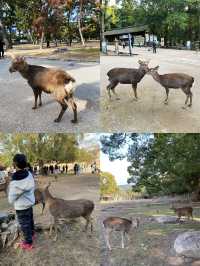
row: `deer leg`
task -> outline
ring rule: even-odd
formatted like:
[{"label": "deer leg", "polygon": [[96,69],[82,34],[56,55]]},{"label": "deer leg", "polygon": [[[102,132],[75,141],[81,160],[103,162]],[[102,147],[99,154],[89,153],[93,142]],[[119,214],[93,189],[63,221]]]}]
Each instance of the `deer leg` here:
[{"label": "deer leg", "polygon": [[168,103],[169,92],[169,88],[165,87],[166,93],[166,97],[164,103],[165,104],[167,105]]},{"label": "deer leg", "polygon": [[77,117],[77,106],[75,102],[73,97],[71,97],[67,99],[67,104],[68,102],[71,106],[74,114],[74,119],[70,121],[73,123],[77,123],[78,122]]},{"label": "deer leg", "polygon": [[[115,93],[115,96],[117,96],[116,92],[114,91],[116,90],[114,90],[118,83],[117,81],[111,81],[109,85],[108,84],[107,88],[108,93],[110,101],[111,99],[111,91],[110,93],[111,89],[114,95]],[[119,97],[115,99],[121,99]]]},{"label": "deer leg", "polygon": [[41,97],[42,91],[40,91],[39,94],[39,106],[42,106],[42,101]]},{"label": "deer leg", "polygon": [[190,102],[188,106],[189,107],[193,106],[192,105],[192,99],[193,95],[191,91],[189,89],[189,94]]},{"label": "deer leg", "polygon": [[42,205],[42,214],[43,214],[45,207],[45,202],[43,202]]},{"label": "deer leg", "polygon": [[34,106],[32,107],[33,111],[35,109],[37,109],[37,104],[38,96],[38,92],[34,90],[33,93],[34,91],[35,103],[34,101]]},{"label": "deer leg", "polygon": [[124,232],[121,231],[121,240],[122,250],[124,247]]},{"label": "deer leg", "polygon": [[105,236],[106,246],[107,246],[110,251],[111,249],[109,238],[109,231],[107,230],[105,230]]},{"label": "deer leg", "polygon": [[55,232],[55,236],[53,240],[53,241],[57,241],[58,233],[57,222],[56,220],[54,224]]},{"label": "deer leg", "polygon": [[135,98],[133,100],[137,101],[138,100],[137,91],[137,84],[135,85],[136,84],[132,84],[132,86]]},{"label": "deer leg", "polygon": [[65,112],[68,107],[68,105],[64,102],[59,102],[62,108],[60,112],[58,117],[53,121],[56,122],[58,122],[56,123],[60,122]]},{"label": "deer leg", "polygon": [[[190,97],[190,90],[188,90],[188,89],[184,87],[185,88],[181,88],[183,92],[184,92],[186,96],[185,104],[186,106]],[[186,109],[186,107],[184,106],[181,108]],[[190,104],[187,106],[192,106]]]},{"label": "deer leg", "polygon": [[112,88],[112,91],[116,98],[116,100],[120,100],[119,96],[118,95],[115,91],[115,88]]}]

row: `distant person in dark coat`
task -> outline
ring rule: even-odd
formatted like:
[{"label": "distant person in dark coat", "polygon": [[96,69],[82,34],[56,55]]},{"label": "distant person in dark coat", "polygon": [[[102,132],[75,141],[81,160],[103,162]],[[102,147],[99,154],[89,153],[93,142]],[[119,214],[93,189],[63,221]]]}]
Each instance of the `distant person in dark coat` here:
[{"label": "distant person in dark coat", "polygon": [[156,53],[157,51],[157,46],[156,41],[154,41],[152,47],[153,45],[153,53]]},{"label": "distant person in dark coat", "polygon": [[3,40],[0,40],[0,58],[4,58],[4,48],[5,42],[4,44]]}]

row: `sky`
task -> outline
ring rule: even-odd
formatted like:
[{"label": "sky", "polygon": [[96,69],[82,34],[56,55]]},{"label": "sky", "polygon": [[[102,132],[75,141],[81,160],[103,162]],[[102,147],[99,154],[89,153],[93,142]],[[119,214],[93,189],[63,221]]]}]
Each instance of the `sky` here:
[{"label": "sky", "polygon": [[129,165],[129,164],[126,159],[122,160],[116,160],[112,162],[110,161],[108,156],[105,154],[101,152],[100,153],[100,159],[101,171],[106,172],[104,171],[112,173],[115,177],[116,181],[118,185],[127,185],[127,179],[129,176],[128,171],[127,173],[127,168]]}]

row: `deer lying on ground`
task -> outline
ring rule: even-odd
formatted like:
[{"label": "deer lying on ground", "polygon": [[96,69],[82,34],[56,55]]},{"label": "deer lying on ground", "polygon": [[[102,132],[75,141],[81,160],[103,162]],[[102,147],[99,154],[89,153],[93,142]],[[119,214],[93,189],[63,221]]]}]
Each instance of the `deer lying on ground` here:
[{"label": "deer lying on ground", "polygon": [[117,217],[107,217],[103,222],[103,228],[104,226],[106,244],[109,250],[111,250],[111,248],[109,240],[109,236],[110,232],[116,231],[120,231],[121,233],[121,247],[124,248],[124,238],[126,234],[129,241],[128,235],[132,229],[139,227],[139,220],[138,218],[130,220],[128,219]]},{"label": "deer lying on ground", "polygon": [[146,74],[149,74],[159,83],[165,88],[166,92],[166,98],[164,102],[166,104],[168,104],[169,89],[177,89],[181,88],[182,90],[186,95],[185,105],[187,105],[189,99],[190,99],[190,103],[189,103],[188,107],[191,107],[192,105],[192,94],[191,89],[193,85],[194,81],[194,79],[193,77],[186,74],[180,73],[173,73],[161,75],[160,76],[158,72],[159,66],[157,66],[157,67],[149,69],[149,72]]},{"label": "deer lying on ground", "polygon": [[179,222],[180,221],[182,216],[184,216],[188,218],[188,221],[191,217],[193,221],[193,208],[190,206],[185,207],[181,207],[177,208],[172,205],[171,207],[172,211],[173,209],[174,211],[178,217]]},{"label": "deer lying on ground", "polygon": [[53,69],[35,65],[29,65],[23,57],[17,57],[13,59],[12,64],[9,70],[12,73],[17,71],[25,78],[32,89],[35,97],[35,103],[32,109],[36,109],[38,107],[37,102],[39,95],[39,106],[43,105],[42,104],[41,96],[42,92],[54,95],[55,99],[61,106],[61,110],[58,117],[53,121],[60,122],[65,112],[69,105],[71,106],[74,114],[74,119],[70,121],[73,123],[77,123],[77,107],[73,97],[73,91],[75,79],[63,70],[57,69]]},{"label": "deer lying on ground", "polygon": [[48,234],[52,235],[53,226],[55,230],[55,236],[54,241],[58,240],[57,239],[57,233],[58,229],[57,226],[59,222],[60,221],[64,221],[68,219],[70,219],[82,217],[86,220],[85,231],[87,231],[89,223],[91,226],[91,232],[93,231],[93,227],[91,214],[94,209],[94,203],[91,201],[86,199],[70,200],[66,200],[53,197],[49,191],[49,190],[50,182],[43,192],[46,204],[48,207],[51,215],[53,219],[53,222],[50,227],[50,233]]},{"label": "deer lying on ground", "polygon": [[116,99],[120,99],[116,93],[115,91],[115,87],[120,83],[121,84],[132,84],[132,86],[134,93],[135,98],[136,102],[138,100],[137,91],[137,85],[142,79],[149,70],[148,66],[149,62],[150,61],[143,61],[139,60],[138,62],[140,66],[139,67],[138,69],[130,68],[114,68],[110,70],[107,74],[109,78],[110,83],[107,87],[108,94],[110,99],[111,99],[111,90],[116,97]]}]

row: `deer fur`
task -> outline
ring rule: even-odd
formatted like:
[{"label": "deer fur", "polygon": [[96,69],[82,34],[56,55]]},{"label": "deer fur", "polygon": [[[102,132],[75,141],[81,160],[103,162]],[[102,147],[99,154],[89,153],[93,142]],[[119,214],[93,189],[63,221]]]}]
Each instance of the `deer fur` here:
[{"label": "deer fur", "polygon": [[17,71],[21,74],[23,78],[25,78],[32,89],[34,94],[35,100],[34,105],[32,109],[37,109],[38,105],[37,102],[39,96],[39,106],[42,106],[42,101],[41,96],[43,92],[54,95],[55,100],[61,105],[61,110],[58,116],[53,122],[60,122],[68,106],[71,106],[74,114],[74,119],[70,121],[73,123],[77,123],[77,106],[74,100],[73,94],[73,90],[75,79],[63,70],[47,68],[42,66],[35,65],[31,65],[27,63],[24,57],[17,57],[13,59],[13,60],[11,65],[9,69],[10,73],[17,72]]},{"label": "deer fur", "polygon": [[173,211],[174,209],[174,211],[178,217],[179,222],[180,221],[182,216],[184,216],[188,218],[189,221],[190,217],[193,221],[193,208],[191,206],[181,207],[174,207],[172,204],[171,208]]},{"label": "deer fur", "polygon": [[111,99],[111,90],[114,95],[115,95],[117,100],[120,99],[116,93],[115,91],[115,87],[120,83],[121,84],[132,84],[132,86],[134,93],[135,98],[134,100],[138,101],[137,90],[137,85],[142,79],[149,70],[148,66],[149,62],[150,61],[143,61],[139,60],[138,63],[139,63],[139,67],[138,69],[132,68],[114,68],[110,70],[107,74],[109,78],[110,83],[107,87],[108,94],[110,99]]},{"label": "deer fur", "polygon": [[153,79],[159,83],[165,88],[166,92],[166,97],[164,103],[167,104],[168,104],[169,89],[177,89],[181,88],[182,90],[186,95],[185,105],[187,105],[189,98],[190,100],[190,102],[188,106],[191,107],[192,105],[192,94],[191,89],[193,85],[194,81],[194,79],[193,77],[186,74],[180,73],[173,73],[161,75],[158,72],[159,66],[154,67],[156,68],[151,68],[147,74],[150,74],[153,78]]},{"label": "deer fur", "polygon": [[40,204],[42,204],[42,214],[43,214],[45,207],[45,203],[44,196],[42,192],[39,188],[36,188],[34,192],[35,198],[35,205]]},{"label": "deer fur", "polygon": [[139,220],[138,218],[129,220],[130,219],[127,219],[119,217],[107,217],[103,222],[103,224],[105,235],[106,244],[109,250],[111,250],[111,244],[110,246],[109,236],[111,232],[116,231],[120,231],[121,233],[121,247],[124,248],[124,238],[126,234],[128,239],[128,235],[132,229],[137,228],[139,225]]},{"label": "deer fur", "polygon": [[44,190],[43,193],[46,204],[48,207],[51,215],[53,219],[53,222],[50,227],[50,235],[52,235],[53,226],[55,230],[55,237],[54,239],[56,242],[57,238],[57,233],[58,229],[57,226],[59,222],[68,219],[70,219],[82,217],[86,220],[85,231],[87,231],[89,223],[91,226],[91,233],[93,230],[92,218],[91,215],[94,209],[94,203],[91,201],[86,199],[70,200],[66,200],[53,197],[49,191],[49,189],[50,183],[49,183]]},{"label": "deer fur", "polygon": [[6,178],[5,176],[5,183],[1,183],[0,186],[0,193],[1,191],[5,193],[7,197],[8,188],[10,180],[11,179],[7,176]]}]

